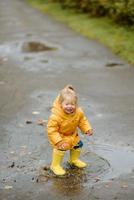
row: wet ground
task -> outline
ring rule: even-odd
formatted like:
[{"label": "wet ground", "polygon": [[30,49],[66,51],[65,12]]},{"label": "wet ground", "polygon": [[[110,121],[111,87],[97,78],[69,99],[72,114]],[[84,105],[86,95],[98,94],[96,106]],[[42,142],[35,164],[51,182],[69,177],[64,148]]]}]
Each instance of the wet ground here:
[{"label": "wet ground", "polygon": [[[50,200],[55,199],[82,199],[86,200],[103,199],[109,200],[111,199],[130,200],[134,199],[134,128],[134,68],[123,61],[111,53],[111,51],[95,41],[89,40],[72,31],[63,24],[57,22],[49,16],[43,14],[27,5],[24,0],[6,0],[0,2],[0,109],[0,200],[8,200],[37,199],[42,200],[46,199]],[[51,148],[47,139],[46,129],[37,123],[40,118],[47,120],[50,113],[50,106],[58,91],[68,83],[72,83],[79,93],[79,101],[91,123],[94,129],[94,137],[89,139],[81,135],[84,145],[81,158],[88,163],[88,167],[84,170],[72,169],[67,164],[69,153],[66,154],[63,165],[67,171],[66,177],[61,178],[55,177],[49,170],[49,166],[51,159]]]}]

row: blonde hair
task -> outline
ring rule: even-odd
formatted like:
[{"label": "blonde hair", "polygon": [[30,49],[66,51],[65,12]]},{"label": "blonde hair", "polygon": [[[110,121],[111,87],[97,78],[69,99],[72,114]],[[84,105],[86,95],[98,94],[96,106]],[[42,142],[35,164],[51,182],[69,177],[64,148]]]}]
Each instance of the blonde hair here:
[{"label": "blonde hair", "polygon": [[74,103],[77,104],[77,98],[78,100],[77,95],[73,86],[71,85],[67,85],[66,87],[61,90],[59,97],[59,103],[62,103],[65,99],[69,98],[68,97],[72,99],[72,101],[76,102]]}]

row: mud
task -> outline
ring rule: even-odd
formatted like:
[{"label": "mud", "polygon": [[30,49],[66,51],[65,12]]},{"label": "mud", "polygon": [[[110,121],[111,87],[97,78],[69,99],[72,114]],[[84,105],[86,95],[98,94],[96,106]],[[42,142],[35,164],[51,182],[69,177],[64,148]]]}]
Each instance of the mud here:
[{"label": "mud", "polygon": [[[32,8],[25,1],[17,0],[6,0],[0,2],[0,36],[0,130],[0,200],[9,200],[35,199],[44,200],[61,199],[70,200],[89,199],[93,200],[97,199],[108,200],[114,199],[127,200],[133,200],[134,196],[133,192],[134,186],[134,137],[133,133],[134,127],[133,119],[134,115],[134,92],[133,88],[134,82],[134,68],[118,58],[108,49],[94,41],[86,39],[69,29],[66,25],[62,24]],[[51,104],[61,88],[68,83],[72,83],[77,90],[79,95],[79,103],[83,108],[94,129],[94,138],[88,138],[80,133],[84,146],[80,157],[88,164],[87,168],[82,170],[75,168],[71,168],[67,163],[69,152],[67,152],[63,161],[63,166],[67,172],[64,177],[56,177],[49,169],[51,158],[52,150],[47,138],[46,128],[45,125],[50,113]],[[40,119],[44,119],[44,127],[40,125]]]}]

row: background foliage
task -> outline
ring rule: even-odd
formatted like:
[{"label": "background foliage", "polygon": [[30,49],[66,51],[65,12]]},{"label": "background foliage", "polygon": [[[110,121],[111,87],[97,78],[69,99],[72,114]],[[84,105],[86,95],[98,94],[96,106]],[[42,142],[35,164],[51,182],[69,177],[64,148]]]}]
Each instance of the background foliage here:
[{"label": "background foliage", "polygon": [[[56,20],[61,21],[67,24],[70,28],[84,36],[91,39],[96,40],[104,44],[108,47],[116,54],[126,60],[133,65],[134,65],[134,26],[134,17],[132,17],[134,12],[134,8],[133,4],[134,0],[130,1],[131,0],[117,0],[119,1],[111,0],[54,0],[27,0],[33,7],[37,8],[46,14],[47,13],[54,17]],[[119,22],[122,24],[125,24],[125,26],[114,22],[114,21]],[[87,6],[87,2],[91,2],[91,4]],[[129,10],[128,7],[128,1],[129,3]],[[93,15],[95,17],[89,17]],[[125,5],[125,1],[126,3],[126,8]]]},{"label": "background foliage", "polygon": [[[130,25],[134,25],[134,0],[49,0],[52,2],[58,2],[62,5],[61,6],[63,9],[68,8],[72,8],[77,10],[81,12],[84,12],[89,13],[90,16],[100,17],[104,16],[108,16],[118,23]],[[42,1],[44,0],[40,0]]]}]

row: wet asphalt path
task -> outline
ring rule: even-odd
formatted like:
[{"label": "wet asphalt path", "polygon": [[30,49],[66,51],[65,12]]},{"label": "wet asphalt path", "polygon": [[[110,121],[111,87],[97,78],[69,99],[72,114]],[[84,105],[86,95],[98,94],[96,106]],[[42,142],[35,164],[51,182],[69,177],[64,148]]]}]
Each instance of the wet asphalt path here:
[{"label": "wet asphalt path", "polygon": [[[134,68],[112,54],[110,50],[96,42],[85,38],[74,32],[61,23],[56,22],[50,17],[39,12],[28,5],[22,0],[6,0],[0,2],[0,105],[0,171],[1,169],[0,196],[0,200],[29,199],[92,199],[113,199],[117,197],[119,199],[134,199],[133,191],[134,185],[133,165],[134,129]],[[60,89],[69,83],[73,84],[79,94],[81,104],[94,129],[95,134],[94,139],[96,144],[100,144],[98,150],[101,156],[106,159],[105,163],[93,154],[90,159],[85,156],[85,159],[94,162],[89,169],[84,173],[79,172],[78,179],[58,179],[46,177],[41,181],[38,182],[38,169],[41,162],[49,165],[51,158],[51,148],[48,143],[45,130],[45,138],[43,128],[37,124],[37,120],[41,118],[47,119],[50,112],[51,103]],[[39,42],[55,49],[51,51],[33,52],[25,52],[23,48],[23,44],[31,41]],[[103,182],[108,171],[108,167],[115,171],[111,176],[115,178],[107,186]],[[91,182],[91,178],[86,175],[92,171],[96,179]],[[87,151],[88,147],[87,139],[83,138],[85,142],[84,151]],[[33,124],[26,124],[26,120],[30,120]],[[115,161],[120,161],[116,166]],[[128,156],[128,160],[123,162]],[[75,176],[78,173],[74,172]]]}]

